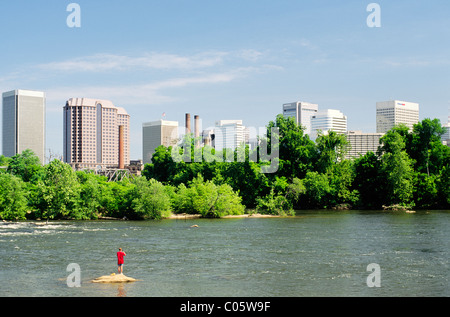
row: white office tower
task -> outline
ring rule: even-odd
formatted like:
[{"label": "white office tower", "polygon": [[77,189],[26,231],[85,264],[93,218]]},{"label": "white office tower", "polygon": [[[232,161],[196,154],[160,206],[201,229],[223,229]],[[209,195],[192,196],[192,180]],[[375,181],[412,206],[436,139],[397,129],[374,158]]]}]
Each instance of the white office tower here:
[{"label": "white office tower", "polygon": [[441,137],[442,142],[448,146],[450,146],[450,122],[448,123],[443,125],[442,127],[444,128],[445,132]]},{"label": "white office tower", "polygon": [[46,104],[44,92],[25,90],[13,90],[15,91],[6,92],[2,94],[3,114],[3,155],[7,157],[11,157],[22,152],[27,149],[31,149],[40,160],[41,164],[45,164],[45,102]]},{"label": "white office tower", "polygon": [[338,110],[330,109],[320,111],[315,115],[311,119],[311,139],[314,140],[317,138],[319,129],[323,134],[327,134],[329,131],[333,131],[337,133],[345,134],[347,131],[347,117],[343,113]]},{"label": "white office tower", "polygon": [[444,124],[443,126],[446,131],[442,137],[442,140],[447,142],[447,145],[450,146],[450,109],[449,112],[448,120],[447,124]]},{"label": "white office tower", "polygon": [[149,122],[143,124],[143,164],[152,163],[152,157],[155,152],[156,148],[162,145],[166,147],[175,146],[178,142],[179,139],[178,134],[178,127],[179,125],[177,121],[158,120],[158,121]]},{"label": "white office tower", "polygon": [[296,123],[304,127],[306,135],[311,133],[311,119],[318,111],[318,104],[314,104],[306,102],[302,102],[298,101],[298,102],[283,104],[283,115],[285,118],[292,117],[295,119]]},{"label": "white office tower", "polygon": [[377,102],[376,107],[377,133],[385,133],[397,125],[402,124],[406,125],[411,131],[415,123],[416,125],[419,121],[419,104],[415,103],[407,102],[403,101],[393,100],[394,101]]},{"label": "white office tower", "polygon": [[381,133],[364,133],[361,131],[348,131],[346,134],[349,145],[349,150],[346,158],[357,158],[361,155],[365,155],[366,153],[371,152],[376,153],[380,144],[379,143],[380,138],[385,134]]},{"label": "white office tower", "polygon": [[242,120],[217,120],[214,130],[214,134],[215,138],[214,140],[215,144],[215,149],[219,151],[226,149],[230,149],[234,150],[242,144],[246,144],[248,141],[248,130],[242,124]]}]

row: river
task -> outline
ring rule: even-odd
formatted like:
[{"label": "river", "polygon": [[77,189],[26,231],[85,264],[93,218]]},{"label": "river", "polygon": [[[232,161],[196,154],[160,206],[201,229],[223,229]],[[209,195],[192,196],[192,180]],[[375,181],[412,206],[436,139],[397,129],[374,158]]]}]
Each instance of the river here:
[{"label": "river", "polygon": [[[56,221],[38,225],[34,222],[0,223],[0,297],[67,297],[113,297],[117,296],[138,297],[292,297],[315,296],[450,296],[449,275],[450,211],[423,211],[412,214],[372,211],[300,211],[296,217],[274,218],[203,219],[148,221]],[[116,253],[120,246],[127,253],[123,274],[140,280],[129,284],[96,284],[89,281],[101,276],[117,272]],[[81,287],[68,287],[67,278],[72,272],[66,269],[71,262],[78,264],[81,271]],[[369,287],[367,280],[374,271],[367,271],[370,264],[378,264],[377,279],[380,287]]]}]

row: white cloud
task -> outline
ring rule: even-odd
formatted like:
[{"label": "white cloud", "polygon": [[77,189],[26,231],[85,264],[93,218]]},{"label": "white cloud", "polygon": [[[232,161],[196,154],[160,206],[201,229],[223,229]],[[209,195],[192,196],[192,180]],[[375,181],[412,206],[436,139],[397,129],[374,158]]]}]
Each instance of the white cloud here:
[{"label": "white cloud", "polygon": [[[393,67],[424,67],[431,66],[432,62],[428,60],[412,59],[396,59],[398,60],[393,59],[383,60],[383,64]],[[437,63],[436,60],[435,63]]]},{"label": "white cloud", "polygon": [[92,72],[115,71],[123,71],[141,69],[182,69],[186,70],[212,67],[221,64],[227,53],[223,52],[206,52],[190,56],[182,56],[173,54],[159,53],[147,53],[140,56],[131,56],[108,54],[98,54],[90,56],[79,57],[69,60],[38,65],[39,69],[50,71]]},{"label": "white cloud", "polygon": [[84,56],[62,61],[56,61],[35,66],[41,71],[58,72],[94,72],[117,71],[132,71],[146,69],[171,70],[193,70],[204,69],[221,66],[226,66],[230,63],[241,61],[254,63],[260,61],[266,55],[259,51],[251,49],[244,49],[232,52],[214,51],[208,51],[188,56],[173,54],[153,52],[149,53],[145,53],[139,56],[131,56],[111,54],[97,54],[89,56]]},{"label": "white cloud", "polygon": [[165,95],[161,91],[167,89],[184,87],[189,85],[204,84],[213,84],[230,82],[238,78],[246,75],[251,69],[242,68],[222,73],[207,74],[199,76],[174,78],[167,80],[152,83],[114,86],[98,86],[76,87],[61,87],[48,90],[46,95],[48,100],[52,102],[60,102],[69,98],[76,97],[111,99],[116,105],[123,104],[131,105],[134,104],[157,104],[177,101],[176,98]]},{"label": "white cloud", "polygon": [[[205,85],[209,87],[216,84],[228,83],[250,75],[282,70],[280,66],[263,63],[267,54],[254,50],[240,50],[229,52],[204,52],[189,56],[161,53],[146,53],[139,56],[131,56],[108,54],[99,54],[43,64],[12,74],[18,78],[23,78],[20,82],[24,83],[25,79],[29,83],[39,83],[39,87],[46,86],[42,90],[46,92],[49,112],[59,112],[65,101],[70,98],[78,97],[108,99],[117,105],[154,105],[179,101],[178,93],[172,90],[193,85]],[[122,71],[139,74],[140,70],[158,69],[166,71],[161,79],[152,74],[152,79],[148,80],[141,78],[134,81],[111,78],[110,73],[121,74]],[[81,77],[67,76],[68,72],[81,75]],[[88,82],[84,80],[85,74],[89,74]],[[43,84],[43,79],[47,80],[47,84]],[[0,77],[0,85],[3,81]]]},{"label": "white cloud", "polygon": [[259,60],[264,54],[261,52],[251,49],[245,49],[238,52],[237,55],[241,58],[248,61],[255,62]]}]

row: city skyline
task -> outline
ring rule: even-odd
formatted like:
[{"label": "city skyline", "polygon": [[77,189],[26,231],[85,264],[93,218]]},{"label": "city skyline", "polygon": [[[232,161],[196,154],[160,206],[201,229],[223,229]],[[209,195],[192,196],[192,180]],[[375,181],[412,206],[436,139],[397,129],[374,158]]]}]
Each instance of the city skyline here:
[{"label": "city skyline", "polygon": [[450,66],[449,21],[450,7],[447,1],[377,1],[381,8],[381,28],[370,28],[366,23],[368,1],[256,1],[232,1],[221,3],[201,0],[179,2],[137,1],[130,5],[112,1],[77,1],[81,8],[81,28],[71,28],[66,25],[68,3],[29,2],[19,1],[5,3],[0,14],[0,25],[4,42],[14,49],[2,51],[0,69],[0,92],[18,89],[45,91],[47,104],[46,153],[63,154],[62,129],[62,112],[66,100],[73,96],[111,100],[115,105],[126,108],[131,117],[130,130],[130,159],[142,158],[142,123],[159,120],[164,112],[166,120],[183,122],[186,111],[202,116],[204,128],[212,126],[216,120],[241,119],[246,127],[263,127],[281,113],[281,104],[304,99],[319,104],[322,109],[338,109],[348,116],[348,130],[360,130],[368,133],[376,131],[376,102],[387,100],[407,100],[420,104],[420,119],[437,118],[446,124],[450,98],[448,94]]}]

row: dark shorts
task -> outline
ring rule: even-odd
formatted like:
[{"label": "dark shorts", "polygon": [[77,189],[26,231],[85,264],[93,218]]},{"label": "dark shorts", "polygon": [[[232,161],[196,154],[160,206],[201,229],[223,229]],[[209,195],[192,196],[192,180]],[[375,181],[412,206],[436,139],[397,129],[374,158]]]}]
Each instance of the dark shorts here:
[{"label": "dark shorts", "polygon": [[123,266],[123,264],[118,264],[119,267]]}]

